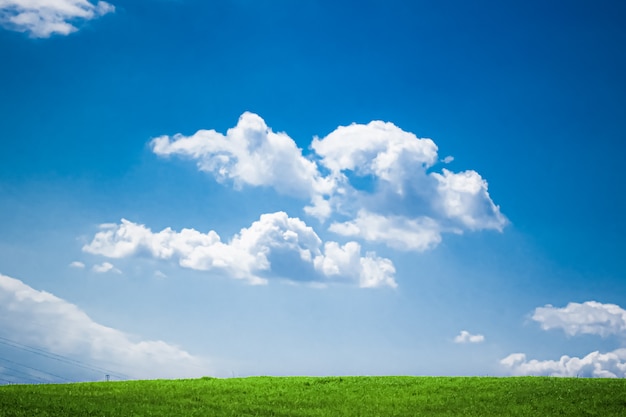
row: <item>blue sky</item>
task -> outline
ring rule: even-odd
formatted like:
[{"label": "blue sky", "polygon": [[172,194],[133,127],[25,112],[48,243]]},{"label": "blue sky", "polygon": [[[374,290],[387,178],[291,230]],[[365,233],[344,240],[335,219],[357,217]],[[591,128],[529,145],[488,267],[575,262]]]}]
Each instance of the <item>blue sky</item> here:
[{"label": "blue sky", "polygon": [[623,236],[626,230],[623,159],[626,130],[626,7],[620,2],[470,2],[274,0],[259,3],[243,0],[116,1],[58,0],[44,2],[0,1],[1,95],[0,116],[0,383],[103,379],[106,372],[119,379],[199,376],[296,375],[535,375],[626,376],[626,290]]}]

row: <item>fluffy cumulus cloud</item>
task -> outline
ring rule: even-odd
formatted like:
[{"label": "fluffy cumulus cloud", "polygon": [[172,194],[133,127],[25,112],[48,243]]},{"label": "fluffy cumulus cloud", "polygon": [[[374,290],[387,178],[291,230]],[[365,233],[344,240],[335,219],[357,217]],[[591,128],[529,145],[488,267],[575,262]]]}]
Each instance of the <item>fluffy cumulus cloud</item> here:
[{"label": "fluffy cumulus cloud", "polygon": [[392,262],[389,259],[377,257],[374,252],[368,252],[364,258],[360,256],[361,250],[360,245],[355,242],[349,242],[342,246],[335,242],[327,242],[324,246],[324,252],[314,258],[314,268],[325,276],[331,278],[336,276],[339,277],[345,276],[357,280],[360,287],[365,288],[370,288],[382,286],[389,286],[395,288],[397,285],[394,279],[395,269]]},{"label": "fluffy cumulus cloud", "polygon": [[[162,341],[143,340],[107,326],[95,322],[83,311],[75,305],[44,291],[34,289],[18,279],[0,274],[0,328],[3,334],[3,340],[11,339],[11,344],[39,349],[52,355],[61,355],[88,366],[108,369],[125,375],[131,378],[165,378],[194,377],[212,374],[211,367],[206,359],[196,357],[178,347]],[[67,370],[56,370],[55,374],[62,376]],[[72,367],[71,363],[65,367]]]},{"label": "fluffy cumulus cloud", "polygon": [[[394,278],[395,270],[390,260],[378,257],[372,251],[361,256],[361,246],[356,242],[348,242],[342,246],[335,242],[323,242],[313,229],[297,218],[292,218],[283,212],[264,214],[248,228],[244,228],[228,242],[223,242],[215,231],[203,233],[193,229],[184,229],[178,232],[168,228],[156,233],[144,225],[134,223],[123,219],[120,224],[104,224],[91,242],[82,248],[86,252],[113,258],[120,258],[142,253],[160,259],[177,259],[182,267],[205,271],[220,271],[231,277],[245,280],[252,284],[265,284],[269,277],[277,276],[292,281],[304,280],[328,283],[340,281],[355,282],[362,287],[396,286]],[[288,264],[285,268],[273,267],[273,263]]]},{"label": "fluffy cumulus cloud", "polygon": [[312,144],[312,148],[321,158],[321,164],[330,170],[333,174],[338,176],[347,171],[352,171],[361,176],[372,175],[392,185],[401,194],[406,181],[410,180],[423,173],[424,169],[433,165],[437,159],[437,147],[431,139],[419,139],[413,134],[402,130],[391,123],[386,123],[379,121],[373,121],[366,125],[355,124],[345,127],[340,127],[322,139],[315,138]]},{"label": "fluffy cumulus cloud", "polygon": [[613,334],[619,334],[626,335],[626,311],[619,306],[614,304],[605,304],[594,301],[589,301],[582,303],[577,303],[573,302],[562,308],[559,308],[548,305],[536,308],[532,317],[533,320],[538,322],[543,330],[561,329],[568,335],[573,336],[581,334],[592,334],[599,335],[604,337]]},{"label": "fluffy cumulus cloud", "polygon": [[[561,329],[569,336],[575,336],[585,334],[595,335],[603,337],[614,335],[626,336],[626,311],[616,304],[604,304],[593,300],[582,303],[571,302],[561,309],[550,305],[536,308],[532,316],[533,320],[538,322],[543,330]],[[514,353],[501,360],[500,363],[506,371],[514,375],[534,375],[576,377],[626,377],[626,348],[620,348],[613,351],[604,353],[597,351],[592,352],[581,358],[564,355],[558,360],[528,360],[525,353]]]},{"label": "fluffy cumulus cloud", "polygon": [[[252,186],[272,187],[279,193],[308,200],[309,204],[303,208],[305,213],[324,221],[332,217],[329,228],[332,232],[370,242],[385,244],[395,249],[421,251],[433,248],[440,242],[442,233],[460,233],[488,229],[501,231],[507,221],[490,197],[487,182],[474,170],[457,173],[444,169],[439,173],[432,171],[439,161],[437,145],[430,139],[423,139],[392,124],[380,121],[339,127],[324,138],[314,138],[310,148],[311,153],[306,155],[287,134],[273,132],[261,117],[252,113],[244,113],[237,124],[224,135],[212,130],[201,130],[191,136],[176,135],[158,137],[151,142],[154,153],[161,156],[176,155],[194,160],[200,170],[210,173],[220,182],[231,182],[235,187]],[[446,163],[452,162],[453,157],[445,157]]]},{"label": "fluffy cumulus cloud", "polygon": [[484,335],[480,334],[472,334],[466,330],[462,330],[459,335],[458,335],[454,338],[454,342],[458,344],[475,343],[482,343],[485,339]]},{"label": "fluffy cumulus cloud", "polygon": [[201,130],[189,137],[178,134],[172,137],[166,136],[157,137],[151,142],[154,153],[161,156],[179,155],[196,160],[199,169],[213,174],[219,182],[231,181],[237,189],[246,186],[261,186],[274,187],[279,193],[308,197],[328,193],[332,188],[332,184],[320,176],[315,163],[304,157],[294,141],[284,133],[275,133],[268,127],[263,119],[257,115],[247,112],[242,115],[234,128],[229,129],[225,135],[219,133],[214,130]]},{"label": "fluffy cumulus cloud", "polygon": [[93,2],[86,0],[0,0],[0,24],[8,29],[27,33],[36,38],[46,38],[54,34],[67,35],[77,30],[76,23],[80,21],[90,20],[114,11],[115,7],[111,4],[104,1]]},{"label": "fluffy cumulus cloud", "polygon": [[626,377],[626,348],[622,348],[606,353],[601,353],[597,351],[590,353],[582,358],[575,357],[563,356],[558,360],[528,360],[525,354],[521,353],[512,354],[501,360],[500,363],[506,371],[514,375],[558,376],[563,377],[590,377],[621,378]]},{"label": "fluffy cumulus cloud", "polygon": [[436,187],[437,191],[433,204],[449,219],[470,230],[492,229],[501,231],[506,222],[506,220],[489,196],[487,183],[477,172],[470,170],[459,173],[454,173],[444,168],[441,174],[432,172],[431,177],[435,179],[437,183]]}]

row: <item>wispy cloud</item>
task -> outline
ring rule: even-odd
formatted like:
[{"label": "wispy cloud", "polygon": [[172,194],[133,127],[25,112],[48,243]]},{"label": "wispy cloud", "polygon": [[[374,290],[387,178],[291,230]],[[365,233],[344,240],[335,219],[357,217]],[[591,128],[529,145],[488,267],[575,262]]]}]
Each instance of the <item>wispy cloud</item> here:
[{"label": "wispy cloud", "polygon": [[18,343],[39,348],[52,353],[62,355],[92,365],[114,370],[134,378],[165,378],[190,377],[211,374],[211,368],[206,360],[192,355],[180,348],[162,341],[142,340],[118,330],[95,322],[77,306],[44,291],[37,291],[20,280],[0,274],[0,328],[5,336]]},{"label": "wispy cloud", "polygon": [[[324,243],[313,229],[297,218],[292,218],[283,212],[264,214],[248,228],[244,228],[227,243],[222,242],[220,236],[214,231],[202,233],[194,229],[183,229],[179,233],[169,228],[155,233],[145,226],[123,219],[120,224],[104,224],[91,242],[82,248],[86,252],[113,258],[120,258],[142,253],[161,259],[178,259],[180,266],[202,271],[220,270],[232,278],[245,280],[251,284],[265,284],[269,278],[281,278],[294,281],[354,282],[361,287],[397,286],[394,279],[395,269],[390,260],[376,256],[372,251],[361,257],[361,246],[356,242],[349,242],[343,245],[331,241]],[[284,265],[286,259],[291,271],[280,271],[273,267],[273,260],[279,257]]]},{"label": "wispy cloud", "polygon": [[454,338],[454,342],[458,344],[475,343],[480,343],[484,342],[485,338],[484,335],[480,334],[472,334],[466,330],[462,330],[459,335],[458,335]]},{"label": "wispy cloud", "polygon": [[330,225],[329,230],[338,234],[345,236],[357,237],[370,242],[381,242],[395,249],[423,251],[436,246],[441,242],[441,236],[438,224],[432,218],[426,217],[411,219],[400,216],[385,216],[360,210],[355,219],[341,223],[335,222]]},{"label": "wispy cloud", "polygon": [[78,261],[74,261],[69,264],[69,266],[72,268],[82,269],[85,268],[85,264],[82,262]]},{"label": "wispy cloud", "polygon": [[78,30],[74,23],[83,20],[91,20],[114,11],[115,7],[111,4],[104,1],[99,1],[95,3],[85,0],[0,0],[0,24],[7,29],[27,33],[34,38],[47,38],[54,34],[67,35]]},{"label": "wispy cloud", "polygon": [[112,264],[108,262],[102,262],[104,263],[94,265],[92,268],[93,271],[97,273],[104,273],[111,272],[119,274],[121,274],[121,271]]}]

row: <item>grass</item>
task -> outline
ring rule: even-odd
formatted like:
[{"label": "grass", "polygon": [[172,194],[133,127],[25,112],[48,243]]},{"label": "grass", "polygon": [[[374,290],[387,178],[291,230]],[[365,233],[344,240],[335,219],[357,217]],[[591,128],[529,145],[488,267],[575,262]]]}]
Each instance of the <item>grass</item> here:
[{"label": "grass", "polygon": [[626,416],[626,380],[529,377],[504,378],[472,377],[334,377],[323,378],[302,377],[253,377],[236,379],[165,380],[38,385],[10,385],[0,387],[0,417],[77,416],[312,416],[551,416]]}]

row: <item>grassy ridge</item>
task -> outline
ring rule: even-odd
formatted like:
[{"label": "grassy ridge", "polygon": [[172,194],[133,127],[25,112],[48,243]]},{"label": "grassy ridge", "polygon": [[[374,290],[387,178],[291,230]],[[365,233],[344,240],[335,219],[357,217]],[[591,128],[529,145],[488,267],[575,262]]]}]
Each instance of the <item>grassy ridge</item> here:
[{"label": "grassy ridge", "polygon": [[239,379],[214,379],[111,382],[50,385],[14,385],[0,387],[0,416],[36,417],[41,416],[291,416],[579,416],[626,416],[626,380],[545,378],[535,377],[510,378],[384,377],[338,377],[322,378],[300,377],[256,377]]}]

